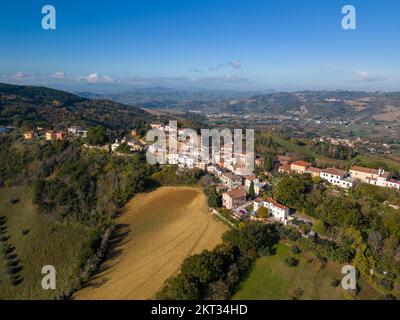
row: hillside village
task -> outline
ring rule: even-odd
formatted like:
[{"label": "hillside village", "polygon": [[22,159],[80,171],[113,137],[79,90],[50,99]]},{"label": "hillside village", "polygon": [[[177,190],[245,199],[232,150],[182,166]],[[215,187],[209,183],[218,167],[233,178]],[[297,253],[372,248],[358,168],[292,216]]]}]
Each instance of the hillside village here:
[{"label": "hillside village", "polygon": [[[128,134],[116,139],[113,143],[102,145],[84,143],[85,148],[95,149],[112,153],[118,156],[122,156],[132,153],[145,151],[149,148],[158,158],[163,160],[166,165],[176,165],[179,170],[188,170],[199,169],[213,177],[218,182],[214,183],[215,189],[221,198],[223,207],[230,212],[231,218],[236,220],[249,219],[267,222],[278,222],[285,225],[293,223],[295,210],[279,202],[271,196],[268,191],[272,188],[272,181],[284,176],[301,175],[309,175],[331,187],[346,190],[353,189],[359,182],[385,188],[400,190],[400,181],[393,179],[391,173],[382,168],[375,169],[353,165],[346,171],[334,167],[324,168],[315,167],[311,162],[300,160],[293,161],[290,156],[278,156],[272,173],[263,170],[264,160],[256,155],[254,171],[250,173],[245,170],[250,158],[247,153],[238,154],[232,153],[232,146],[222,146],[221,151],[221,156],[207,163],[199,161],[200,155],[204,148],[200,138],[200,150],[193,152],[182,142],[177,140],[177,147],[175,152],[171,152],[168,144],[163,147],[151,145],[143,138],[139,136],[136,129],[132,129]],[[59,141],[77,138],[86,138],[89,130],[76,126],[72,126],[63,131],[57,131],[45,130],[39,127],[35,130],[24,131],[23,136],[26,141],[37,139],[49,141]],[[164,131],[167,142],[171,138],[169,126],[158,123],[151,123],[150,128]],[[16,129],[12,127],[2,127],[2,133],[8,133]],[[184,133],[183,129],[178,129],[175,134],[178,136]]]},{"label": "hillside village", "polygon": [[[279,156],[275,164],[275,174],[263,171],[263,159],[256,157],[255,161],[256,169],[250,174],[244,170],[250,155],[232,153],[231,158],[225,156],[226,152],[230,150],[229,146],[221,148],[223,155],[215,161],[207,163],[199,161],[200,153],[202,149],[198,152],[192,153],[185,149],[183,142],[178,142],[177,153],[170,153],[168,147],[157,148],[152,151],[166,161],[168,165],[178,165],[178,169],[201,169],[214,177],[219,182],[214,185],[216,190],[222,199],[222,206],[231,212],[231,217],[236,220],[245,219],[260,220],[266,222],[278,222],[286,225],[292,223],[295,210],[280,203],[268,195],[267,191],[271,189],[271,178],[278,178],[283,176],[300,175],[307,174],[333,188],[339,188],[345,190],[353,189],[360,182],[386,188],[400,189],[400,181],[392,179],[391,173],[382,168],[375,169],[353,165],[346,171],[334,167],[324,168],[317,168],[310,162],[300,160],[294,161],[288,156]],[[152,128],[156,128],[165,131],[167,141],[169,127],[158,124],[151,124]],[[260,208],[265,208],[268,214],[264,217],[260,218],[258,213]]]}]

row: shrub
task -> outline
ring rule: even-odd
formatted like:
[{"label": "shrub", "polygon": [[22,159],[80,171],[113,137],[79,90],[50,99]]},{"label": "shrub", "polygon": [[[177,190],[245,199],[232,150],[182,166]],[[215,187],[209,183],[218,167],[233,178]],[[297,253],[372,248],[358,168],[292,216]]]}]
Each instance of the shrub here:
[{"label": "shrub", "polygon": [[20,202],[21,199],[19,198],[13,198],[9,201],[13,204],[17,204],[16,203]]},{"label": "shrub", "polygon": [[301,298],[301,297],[304,293],[304,290],[301,288],[297,288],[293,290],[292,290],[290,294],[293,300],[297,300]]},{"label": "shrub", "polygon": [[330,285],[332,288],[335,288],[339,286],[341,282],[340,280],[336,279],[332,281]]},{"label": "shrub", "polygon": [[288,257],[290,258],[285,258],[285,264],[290,267],[294,267],[298,265],[299,261],[299,260],[292,257]]},{"label": "shrub", "polygon": [[294,245],[291,247],[291,252],[294,254],[299,254],[300,252],[300,250],[298,246]]},{"label": "shrub", "polygon": [[379,281],[379,285],[386,290],[390,291],[391,290],[393,289],[393,281],[389,279],[385,278],[386,279],[383,279]]},{"label": "shrub", "polygon": [[22,236],[23,235],[27,235],[30,231],[29,229],[24,229],[22,230],[21,231]]}]

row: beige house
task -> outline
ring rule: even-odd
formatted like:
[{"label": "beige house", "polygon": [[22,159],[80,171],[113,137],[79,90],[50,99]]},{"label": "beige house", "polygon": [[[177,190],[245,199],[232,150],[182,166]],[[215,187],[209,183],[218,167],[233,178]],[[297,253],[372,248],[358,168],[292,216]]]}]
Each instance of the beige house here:
[{"label": "beige house", "polygon": [[291,163],[290,168],[291,166],[291,171],[297,173],[301,174],[305,173],[308,168],[311,167],[312,164],[308,162],[299,160],[301,161],[298,161]]},{"label": "beige house", "polygon": [[364,167],[356,166],[352,166],[349,171],[351,176],[360,180],[364,182],[368,183],[367,180],[376,179],[380,178],[387,179],[390,173],[385,171],[384,169],[373,169]]},{"label": "beige house", "polygon": [[305,173],[307,173],[311,174],[312,177],[320,177],[321,171],[321,169],[310,166],[306,169]]},{"label": "beige house", "polygon": [[291,167],[290,164],[283,164],[279,166],[278,171],[280,173],[289,173],[290,175],[291,171]]},{"label": "beige house", "polygon": [[231,210],[239,207],[245,204],[246,202],[246,191],[243,189],[236,189],[225,193],[223,193],[222,198],[224,207]]},{"label": "beige house", "polygon": [[351,177],[359,180],[365,183],[382,187],[396,188],[396,189],[400,190],[400,181],[390,179],[390,172],[386,172],[383,168],[378,169],[374,169],[357,166],[352,166],[350,169],[350,173]]}]

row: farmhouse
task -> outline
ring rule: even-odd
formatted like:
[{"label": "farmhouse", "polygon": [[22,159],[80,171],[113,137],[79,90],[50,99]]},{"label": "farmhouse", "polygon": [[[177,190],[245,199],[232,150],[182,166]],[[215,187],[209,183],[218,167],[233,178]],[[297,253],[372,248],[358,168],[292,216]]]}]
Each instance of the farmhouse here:
[{"label": "farmhouse", "polygon": [[290,174],[291,172],[291,168],[290,164],[283,164],[279,166],[278,171],[280,173],[286,173]]},{"label": "farmhouse", "polygon": [[381,168],[379,169],[374,169],[357,166],[352,166],[350,169],[350,174],[352,178],[358,179],[363,182],[374,185],[384,187],[395,188],[400,190],[400,182],[396,180],[390,179],[390,173]]},{"label": "farmhouse", "polygon": [[235,209],[245,204],[246,202],[246,191],[243,189],[236,189],[225,193],[223,193],[222,198],[223,202],[223,206],[228,209]]},{"label": "farmhouse", "polygon": [[286,164],[290,164],[292,160],[291,157],[287,156],[278,156],[278,161],[281,165]]},{"label": "farmhouse", "polygon": [[320,177],[321,171],[321,169],[310,166],[310,167],[306,169],[305,173],[307,173],[311,174],[312,177]]},{"label": "farmhouse", "polygon": [[308,162],[299,160],[301,161],[298,161],[291,163],[290,167],[293,172],[301,174],[305,173],[307,168],[311,167],[312,164]]}]

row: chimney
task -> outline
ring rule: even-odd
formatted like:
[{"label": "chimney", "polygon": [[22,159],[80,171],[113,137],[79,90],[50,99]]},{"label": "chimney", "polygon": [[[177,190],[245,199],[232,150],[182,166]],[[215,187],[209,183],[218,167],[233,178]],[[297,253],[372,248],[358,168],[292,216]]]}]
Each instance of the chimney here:
[{"label": "chimney", "polygon": [[379,175],[383,175],[385,171],[383,168],[379,168],[379,172],[378,170]]}]

